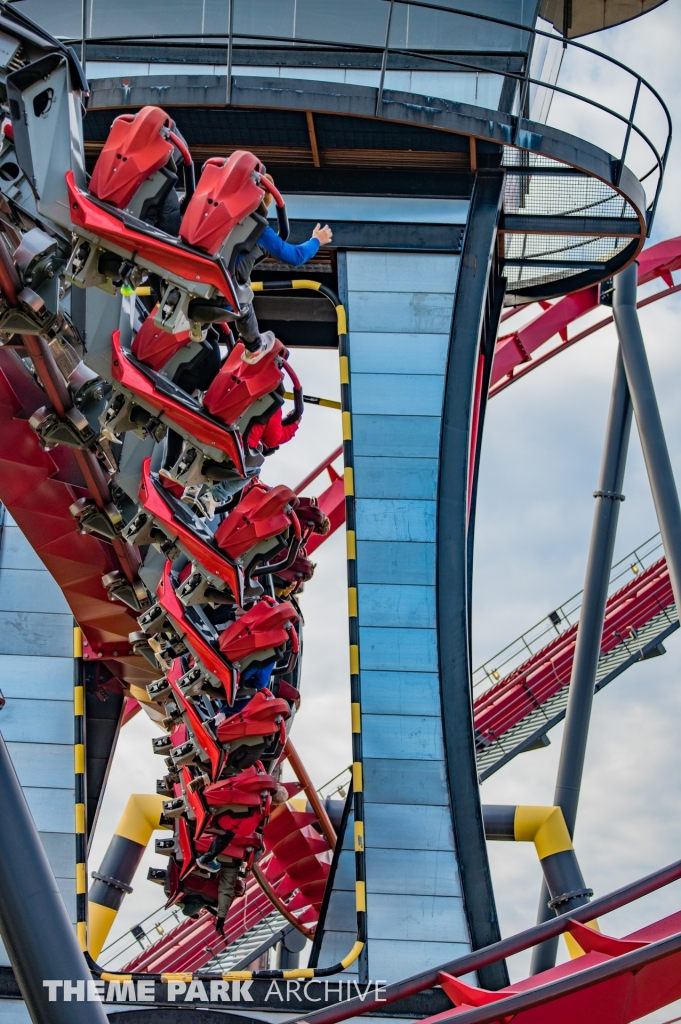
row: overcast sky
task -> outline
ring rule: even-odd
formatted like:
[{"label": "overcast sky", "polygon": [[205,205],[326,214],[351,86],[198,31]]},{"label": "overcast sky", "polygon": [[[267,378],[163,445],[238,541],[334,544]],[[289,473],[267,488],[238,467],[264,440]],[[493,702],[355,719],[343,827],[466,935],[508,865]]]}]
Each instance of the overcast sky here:
[{"label": "overcast sky", "polygon": [[[583,581],[615,355],[614,331],[606,328],[498,395],[490,404],[485,427],[478,502],[474,584],[474,665],[489,657],[583,586]],[[599,895],[677,858],[681,847],[680,797],[681,643],[678,632],[666,641],[667,655],[634,667],[596,696],[575,843],[585,880]],[[350,763],[350,738],[344,536],[339,532],[319,550],[317,572],[301,600],[306,620],[302,707],[292,737],[317,785]],[[671,0],[649,15],[586,41],[642,73],[663,94],[674,119],[681,106],[681,1]],[[681,479],[681,341],[679,328],[680,298],[675,295],[643,310],[641,318],[677,481]],[[91,867],[97,866],[129,793],[151,791],[164,763],[151,753],[152,725],[140,714],[122,732],[91,856]],[[503,934],[509,934],[534,922],[542,874],[532,845],[490,844],[490,856]],[[562,729],[555,729],[549,747],[520,756],[482,786],[483,803],[551,804]],[[298,438],[267,462],[266,481],[294,484],[340,443],[340,421],[337,412],[308,406]],[[633,429],[616,550],[617,559],[658,530],[637,435]],[[681,890],[677,885],[608,917],[601,928],[619,935],[681,908]],[[652,241],[680,235],[681,154],[674,144]],[[308,393],[338,397],[336,354],[298,351],[293,361]],[[126,898],[114,935],[129,927],[161,904],[162,891],[144,880],[147,865],[161,860],[148,853],[131,896]],[[602,102],[629,103],[618,79],[572,61],[561,80],[594,86]],[[561,126],[605,144],[602,128],[591,119],[561,109]],[[525,975],[528,957],[523,955],[510,965],[514,977]],[[657,1023],[677,1015],[668,1010],[649,1019]]]}]

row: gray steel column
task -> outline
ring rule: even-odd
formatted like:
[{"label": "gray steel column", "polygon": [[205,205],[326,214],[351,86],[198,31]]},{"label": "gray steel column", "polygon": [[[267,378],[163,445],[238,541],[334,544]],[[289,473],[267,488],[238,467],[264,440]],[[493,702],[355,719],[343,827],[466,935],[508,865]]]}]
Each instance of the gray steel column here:
[{"label": "gray steel column", "polygon": [[[612,563],[618,516],[631,426],[632,408],[622,355],[618,348],[598,490],[594,493],[596,504],[569,693],[563,737],[553,804],[561,807],[570,835],[574,833],[603,628],[609,579]],[[536,974],[555,965],[558,937],[534,948],[530,973]],[[538,914],[538,924],[550,919],[554,912],[548,906],[550,895],[543,881]]]},{"label": "gray steel column", "polygon": [[630,392],[669,571],[672,589],[677,608],[681,609],[681,509],[640,325],[636,308],[637,286],[637,264],[633,264],[615,278],[615,287],[613,311]]},{"label": "gray steel column", "polygon": [[[92,977],[84,958],[3,739],[0,734],[0,928],[0,932],[33,1024],[106,1024],[107,1017],[100,1002],[87,1000],[87,983]],[[57,990],[57,1001],[50,1002],[43,980],[69,981],[73,987],[71,1001],[64,1001],[63,990]]]}]

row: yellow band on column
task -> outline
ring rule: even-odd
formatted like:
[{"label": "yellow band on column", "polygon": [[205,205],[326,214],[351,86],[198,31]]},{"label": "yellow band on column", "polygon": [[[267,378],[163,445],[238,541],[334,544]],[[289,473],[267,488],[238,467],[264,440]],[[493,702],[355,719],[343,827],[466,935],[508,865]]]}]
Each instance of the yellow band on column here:
[{"label": "yellow band on column", "polygon": [[355,821],[354,826],[354,848],[355,852],[362,852],[364,849],[364,827],[362,821]]},{"label": "yellow band on column", "polygon": [[76,863],[76,894],[83,894],[87,892],[86,867],[84,863]]},{"label": "yellow band on column", "polygon": [[353,791],[356,793],[363,791],[363,779],[362,762],[357,761],[352,764],[352,773]]}]

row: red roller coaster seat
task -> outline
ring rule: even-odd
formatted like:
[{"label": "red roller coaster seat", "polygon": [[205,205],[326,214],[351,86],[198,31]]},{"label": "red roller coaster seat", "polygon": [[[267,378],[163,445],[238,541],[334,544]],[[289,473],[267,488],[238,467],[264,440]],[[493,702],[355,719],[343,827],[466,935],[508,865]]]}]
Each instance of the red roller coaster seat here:
[{"label": "red roller coaster seat", "polygon": [[125,208],[144,181],[166,164],[173,149],[168,133],[173,123],[164,110],[154,106],[145,106],[135,115],[125,114],[115,119],[103,148],[96,162],[89,185],[90,192],[98,198],[111,204],[120,209]]},{"label": "red roller coaster seat", "polygon": [[253,153],[237,150],[228,158],[210,158],[204,165],[199,183],[185,211],[180,230],[180,237],[188,244],[214,255],[220,252],[227,238],[237,225],[257,209],[264,195],[264,190],[256,185],[256,178],[266,170],[263,165]]}]

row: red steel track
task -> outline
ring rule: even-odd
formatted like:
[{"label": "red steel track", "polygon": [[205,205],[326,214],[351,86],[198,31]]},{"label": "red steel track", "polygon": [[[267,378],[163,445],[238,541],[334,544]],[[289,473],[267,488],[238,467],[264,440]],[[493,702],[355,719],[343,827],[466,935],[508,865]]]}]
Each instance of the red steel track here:
[{"label": "red steel track", "polygon": [[[576,623],[474,701],[474,719],[477,744],[483,746],[493,743],[529,715],[533,713],[570,682],[578,624]],[[608,598],[601,648],[602,656],[624,643],[635,641],[636,633],[649,621],[674,602],[666,562],[663,557]]]}]

